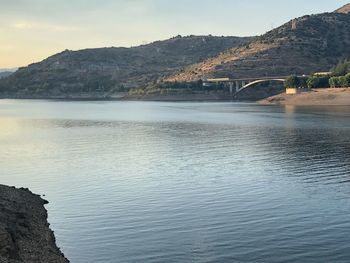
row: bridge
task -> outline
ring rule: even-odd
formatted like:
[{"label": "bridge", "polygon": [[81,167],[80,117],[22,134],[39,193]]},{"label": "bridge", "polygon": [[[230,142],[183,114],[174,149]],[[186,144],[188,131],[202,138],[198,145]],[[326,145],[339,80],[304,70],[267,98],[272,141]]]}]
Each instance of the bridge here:
[{"label": "bridge", "polygon": [[[239,93],[245,89],[260,83],[274,81],[280,82],[284,82],[288,76],[279,76],[275,77],[269,77],[247,78],[236,79],[224,78],[210,78],[203,81],[203,85],[205,86],[209,86],[214,83],[224,83],[228,86],[230,94],[234,97]],[[302,76],[305,77],[305,75]]]}]

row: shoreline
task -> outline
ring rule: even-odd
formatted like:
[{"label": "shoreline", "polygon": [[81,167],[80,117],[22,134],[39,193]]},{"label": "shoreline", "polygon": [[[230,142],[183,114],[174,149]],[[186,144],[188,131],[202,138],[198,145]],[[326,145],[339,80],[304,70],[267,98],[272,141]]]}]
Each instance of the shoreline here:
[{"label": "shoreline", "polygon": [[98,93],[90,94],[86,94],[76,93],[78,94],[60,95],[35,95],[13,94],[0,94],[0,99],[29,100],[37,100],[78,101],[150,101],[181,102],[190,101],[207,102],[214,102],[223,101],[227,102],[231,101],[235,101],[231,95],[218,93],[206,93],[184,94],[162,95],[154,94],[156,95],[150,95],[142,96],[123,94],[96,94]]},{"label": "shoreline", "polygon": [[324,88],[322,89],[313,89],[309,91],[298,93],[299,94],[289,95],[285,94],[285,93],[274,96],[256,102],[261,105],[282,105],[305,106],[350,106],[350,88]]},{"label": "shoreline", "polygon": [[42,100],[65,101],[142,101],[165,102],[254,102],[260,105],[280,105],[309,106],[350,106],[350,88],[325,88],[321,89],[313,89],[309,91],[302,92],[298,94],[290,95],[283,93],[260,100],[238,100],[227,94],[204,93],[190,94],[156,95],[142,96],[131,96],[127,94],[116,94],[112,95],[100,94],[81,94],[59,95],[39,95],[35,96],[21,95],[16,94],[12,95],[8,94],[0,94],[0,99],[27,100]]}]

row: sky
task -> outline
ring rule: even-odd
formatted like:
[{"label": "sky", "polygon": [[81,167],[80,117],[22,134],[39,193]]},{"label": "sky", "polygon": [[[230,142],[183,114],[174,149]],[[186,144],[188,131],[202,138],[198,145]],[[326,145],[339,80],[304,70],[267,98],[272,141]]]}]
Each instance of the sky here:
[{"label": "sky", "polygon": [[75,50],[86,48],[118,46],[128,47],[168,38],[178,35],[214,35],[249,36],[262,34],[296,17],[308,14],[330,12],[350,2],[350,0],[191,0],[0,0],[0,68],[10,68],[27,65],[41,60],[51,55],[66,49]]}]

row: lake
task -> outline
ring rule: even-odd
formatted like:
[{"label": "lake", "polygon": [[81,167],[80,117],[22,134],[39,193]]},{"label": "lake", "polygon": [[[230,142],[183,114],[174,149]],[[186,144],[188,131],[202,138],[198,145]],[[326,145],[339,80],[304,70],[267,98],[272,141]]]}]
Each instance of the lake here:
[{"label": "lake", "polygon": [[49,221],[55,233],[58,245],[72,263],[99,262],[350,262],[350,107],[294,107],[262,106],[250,103],[114,102],[0,100],[0,183],[28,188],[48,200]]}]

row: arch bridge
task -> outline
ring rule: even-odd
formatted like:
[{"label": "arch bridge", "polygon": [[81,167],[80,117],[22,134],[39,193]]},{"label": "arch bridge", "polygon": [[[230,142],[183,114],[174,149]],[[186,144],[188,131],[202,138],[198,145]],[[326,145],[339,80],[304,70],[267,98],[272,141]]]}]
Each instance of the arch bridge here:
[{"label": "arch bridge", "polygon": [[249,82],[241,87],[237,89],[237,86],[236,86],[234,94],[233,93],[233,88],[230,88],[230,93],[234,95],[235,96],[242,91],[248,88],[257,84],[271,81],[275,81],[284,83],[285,79],[281,78],[273,78],[269,79],[265,79],[255,80],[251,82]]},{"label": "arch bridge", "polygon": [[[224,78],[217,78],[207,79],[203,81],[203,85],[207,85],[208,86],[213,83],[224,83],[228,86],[230,94],[234,97],[239,93],[245,89],[260,83],[272,81],[284,82],[289,76],[279,76],[275,77],[269,77],[247,78],[236,79]],[[304,78],[307,75],[303,75]]]}]

